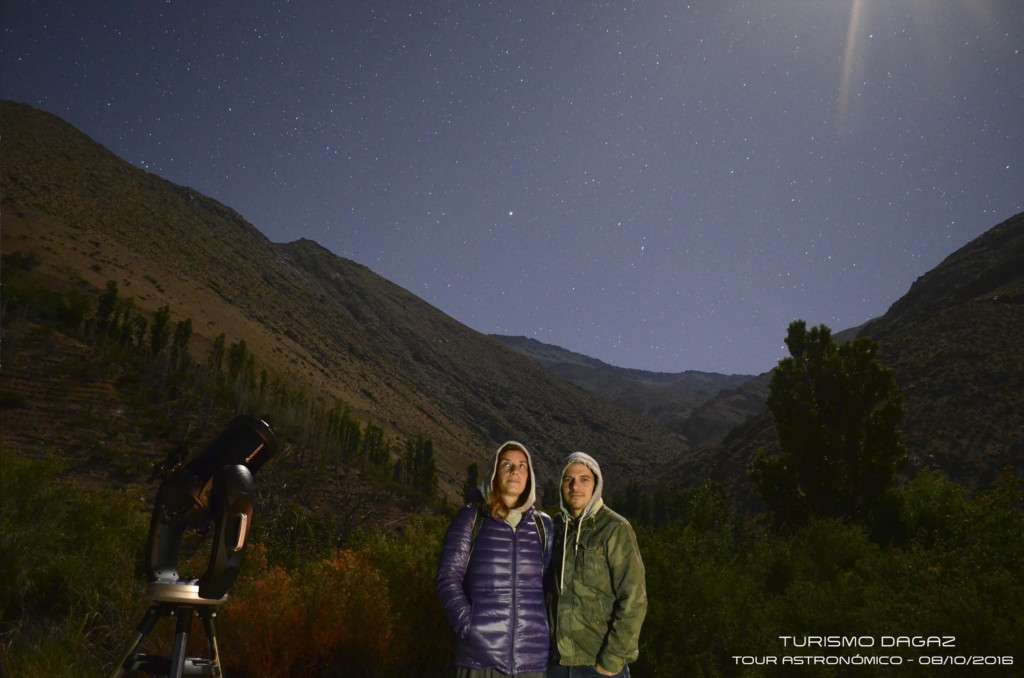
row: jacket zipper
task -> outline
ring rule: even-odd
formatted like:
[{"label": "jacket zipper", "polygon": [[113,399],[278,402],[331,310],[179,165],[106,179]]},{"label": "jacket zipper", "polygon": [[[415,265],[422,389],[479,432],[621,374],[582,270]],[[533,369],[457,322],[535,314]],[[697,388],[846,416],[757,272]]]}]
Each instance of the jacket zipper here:
[{"label": "jacket zipper", "polygon": [[518,599],[517,580],[517,564],[518,556],[517,539],[518,537],[516,528],[513,528],[513,547],[512,570],[512,589],[513,593],[512,608],[512,623],[511,634],[512,642],[510,646],[510,665],[511,673],[513,676],[517,672],[514,657],[515,638],[516,632]]},{"label": "jacket zipper", "polygon": [[[575,520],[575,525],[573,567],[573,583],[579,580],[579,572],[578,568],[579,562],[578,552],[584,518],[584,516]],[[571,598],[572,602],[572,606],[571,610],[573,618],[576,618],[576,610],[577,596],[573,595]],[[572,651],[572,656],[576,656],[576,645],[571,638],[568,638],[569,644]]]}]

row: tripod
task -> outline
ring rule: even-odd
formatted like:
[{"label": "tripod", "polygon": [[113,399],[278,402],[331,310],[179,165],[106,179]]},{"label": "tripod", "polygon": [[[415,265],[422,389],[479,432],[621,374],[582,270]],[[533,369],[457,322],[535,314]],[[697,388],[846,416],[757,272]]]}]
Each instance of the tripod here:
[{"label": "tripod", "polygon": [[[198,597],[198,586],[191,582],[169,584],[153,582],[148,591],[152,603],[139,625],[136,636],[125,656],[116,668],[112,678],[120,678],[126,671],[131,672],[139,671],[151,675],[178,678],[185,676],[222,676],[215,624],[216,608],[227,599],[209,600]],[[174,644],[169,657],[146,654],[136,651],[162,617],[176,617],[176,627]],[[202,621],[207,638],[209,659],[185,657],[193,619],[197,613]]]},{"label": "tripod", "polygon": [[[177,678],[184,676],[222,676],[214,622],[217,608],[227,600],[227,593],[236,579],[242,562],[253,517],[255,490],[252,476],[277,450],[269,424],[254,417],[242,416],[233,420],[227,429],[200,455],[165,479],[159,488],[153,510],[147,544],[148,598],[151,604],[138,627],[136,635],[123,659],[113,672],[113,678],[119,678],[127,671]],[[210,525],[215,526],[208,567],[199,579],[179,578],[177,563],[183,535],[187,529]],[[141,653],[137,650],[162,617],[174,617],[176,621],[175,641],[169,657]],[[207,635],[209,659],[185,657],[193,619],[198,614]]]}]

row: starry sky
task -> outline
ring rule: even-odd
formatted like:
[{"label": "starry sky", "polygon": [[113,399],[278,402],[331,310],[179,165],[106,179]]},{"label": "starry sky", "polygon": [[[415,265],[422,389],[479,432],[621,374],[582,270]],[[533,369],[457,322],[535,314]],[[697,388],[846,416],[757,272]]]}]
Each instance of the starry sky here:
[{"label": "starry sky", "polygon": [[807,0],[400,2],[39,2],[10,0],[0,5],[0,94],[59,115],[131,163],[208,195],[234,208],[275,242],[307,237],[378,272],[478,331],[531,336],[626,367],[673,372],[690,369],[759,374],[783,356],[785,327],[795,317],[841,330],[882,314],[921,275],[982,232],[1024,208],[1024,3],[1019,0]]}]

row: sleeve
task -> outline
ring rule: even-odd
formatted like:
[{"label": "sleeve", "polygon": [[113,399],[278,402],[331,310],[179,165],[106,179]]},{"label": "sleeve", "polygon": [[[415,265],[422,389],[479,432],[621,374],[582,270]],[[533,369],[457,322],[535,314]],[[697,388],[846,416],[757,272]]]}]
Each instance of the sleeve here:
[{"label": "sleeve", "polygon": [[607,550],[608,563],[614,598],[613,608],[605,643],[597,657],[597,662],[602,668],[615,673],[621,672],[625,664],[635,661],[639,654],[639,636],[647,610],[645,571],[634,531],[628,523],[623,522],[614,530],[609,539]]},{"label": "sleeve", "polygon": [[543,553],[543,582],[545,606],[547,616],[549,633],[553,634],[556,627],[557,602],[556,597],[557,585],[555,581],[555,559],[554,555],[555,541],[555,526],[552,518],[544,512],[540,512],[541,521],[544,527],[545,537],[542,547]]},{"label": "sleeve", "polygon": [[473,525],[477,517],[477,509],[472,506],[465,506],[456,516],[446,534],[436,578],[437,593],[450,625],[458,638],[464,638],[469,630],[471,615],[471,603],[466,595],[463,583],[471,555]]},{"label": "sleeve", "polygon": [[538,511],[539,516],[544,530],[544,543],[542,544],[543,554],[543,563],[545,571],[549,569],[552,560],[554,543],[554,527],[552,518],[544,512]]}]

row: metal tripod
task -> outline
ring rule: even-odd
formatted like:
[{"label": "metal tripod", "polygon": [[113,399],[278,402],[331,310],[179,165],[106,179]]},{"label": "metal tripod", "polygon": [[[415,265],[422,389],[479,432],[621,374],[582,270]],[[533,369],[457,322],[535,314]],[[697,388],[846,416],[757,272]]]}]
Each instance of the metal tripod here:
[{"label": "metal tripod", "polygon": [[[137,629],[137,633],[126,654],[113,673],[111,678],[119,678],[127,672],[142,672],[148,675],[175,678],[186,676],[211,676],[218,678],[222,676],[215,624],[216,608],[224,599],[199,603],[161,600],[155,600],[145,614]],[[138,652],[139,647],[162,617],[174,617],[176,621],[175,641],[170,656],[166,657]],[[185,656],[193,619],[196,614],[201,618],[207,637],[209,658],[191,658]]]}]

